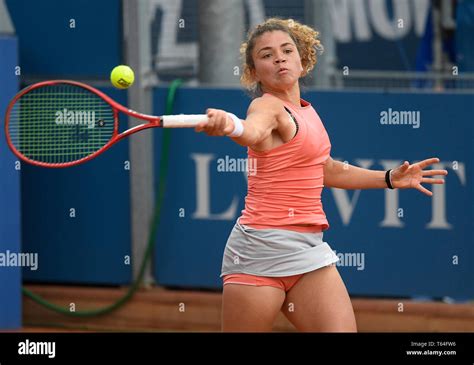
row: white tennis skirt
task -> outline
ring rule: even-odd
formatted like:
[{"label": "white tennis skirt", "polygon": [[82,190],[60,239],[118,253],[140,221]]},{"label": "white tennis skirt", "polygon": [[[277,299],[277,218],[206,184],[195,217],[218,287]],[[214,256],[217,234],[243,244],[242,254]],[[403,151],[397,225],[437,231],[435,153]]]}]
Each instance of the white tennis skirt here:
[{"label": "white tennis skirt", "polygon": [[260,276],[277,277],[296,275],[308,272],[336,263],[339,259],[327,243],[323,241],[323,232],[309,233],[303,233],[281,229],[256,229],[239,223],[239,217],[230,234],[224,252],[221,273],[221,277],[228,274],[242,273]]}]

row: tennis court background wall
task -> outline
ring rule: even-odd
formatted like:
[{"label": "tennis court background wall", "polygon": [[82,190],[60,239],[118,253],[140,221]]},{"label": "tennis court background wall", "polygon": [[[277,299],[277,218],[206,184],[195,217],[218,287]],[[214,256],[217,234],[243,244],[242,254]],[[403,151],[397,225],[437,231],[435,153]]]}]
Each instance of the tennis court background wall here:
[{"label": "tennis court background wall", "polygon": [[[0,131],[0,256],[0,328],[17,328],[21,326],[21,270],[18,259],[21,248],[20,243],[20,170],[15,158],[8,148],[3,127]],[[18,78],[15,72],[18,65],[18,46],[16,37],[0,35],[0,77],[2,81],[0,89],[0,116],[4,115],[9,102],[18,90]]]}]

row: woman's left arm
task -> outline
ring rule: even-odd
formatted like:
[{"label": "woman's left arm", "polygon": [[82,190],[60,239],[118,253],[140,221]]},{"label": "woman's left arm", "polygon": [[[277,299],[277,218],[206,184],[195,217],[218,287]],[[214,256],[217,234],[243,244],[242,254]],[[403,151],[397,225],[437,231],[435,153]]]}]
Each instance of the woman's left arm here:
[{"label": "woman's left arm", "polygon": [[[387,188],[385,177],[385,171],[368,170],[340,162],[336,161],[329,157],[324,166],[324,186],[345,189],[362,189]],[[443,175],[447,175],[447,170],[423,170],[428,166],[433,164],[439,162],[439,158],[430,158],[411,165],[406,161],[401,166],[391,171],[391,181],[393,188],[405,189],[410,188],[415,188],[429,196],[433,193],[423,187],[420,183],[440,184],[444,184],[444,179],[427,178],[427,176]]]}]

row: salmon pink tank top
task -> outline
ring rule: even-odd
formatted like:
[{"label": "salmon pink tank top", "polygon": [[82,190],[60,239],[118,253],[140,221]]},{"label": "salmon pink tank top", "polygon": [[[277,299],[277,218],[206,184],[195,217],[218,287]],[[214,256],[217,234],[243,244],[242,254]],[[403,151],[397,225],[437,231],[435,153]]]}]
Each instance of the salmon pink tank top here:
[{"label": "salmon pink tank top", "polygon": [[290,110],[298,125],[298,132],[292,139],[284,144],[263,152],[254,151],[248,146],[248,191],[245,201],[245,207],[239,220],[240,223],[258,229],[285,229],[300,232],[321,232],[329,227],[321,200],[321,195],[324,180],[323,167],[330,154],[331,144],[327,133],[319,116],[309,102],[302,99],[299,106],[281,100],[286,108]]}]

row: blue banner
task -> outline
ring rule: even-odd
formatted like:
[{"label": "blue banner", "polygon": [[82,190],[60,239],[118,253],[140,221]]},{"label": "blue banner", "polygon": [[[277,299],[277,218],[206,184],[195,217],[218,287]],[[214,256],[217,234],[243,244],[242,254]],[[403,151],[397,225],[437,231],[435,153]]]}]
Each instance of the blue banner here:
[{"label": "blue banner", "polygon": [[[472,184],[473,128],[469,118],[473,111],[473,95],[310,92],[305,95],[319,113],[331,138],[333,158],[366,168],[384,170],[397,166],[407,160],[412,163],[430,157],[439,157],[441,161],[435,167],[449,170],[445,185],[427,186],[435,194],[430,198],[415,190],[377,190],[347,191],[339,189],[324,189],[323,202],[331,227],[323,236],[340,258],[339,269],[352,295],[391,296],[472,297],[474,293],[473,251],[472,210],[473,193]],[[246,156],[246,149],[225,138],[211,137],[188,130],[173,130],[165,200],[158,234],[155,261],[155,275],[159,284],[169,286],[215,288],[222,286],[219,276],[223,250],[232,226],[243,208],[246,191],[246,172],[234,167]],[[203,113],[209,107],[221,108],[243,117],[250,100],[239,90],[208,90],[185,88],[177,92],[175,113]],[[155,113],[161,114],[165,89],[155,91]],[[161,152],[161,143],[155,143],[157,166]]]}]

